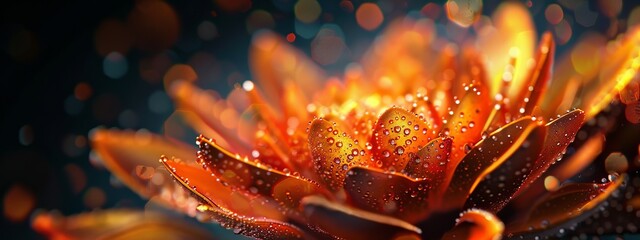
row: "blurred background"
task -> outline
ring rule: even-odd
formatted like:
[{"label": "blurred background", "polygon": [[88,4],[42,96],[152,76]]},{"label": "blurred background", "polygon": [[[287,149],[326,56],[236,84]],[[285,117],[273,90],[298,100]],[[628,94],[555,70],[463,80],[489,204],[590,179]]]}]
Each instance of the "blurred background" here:
[{"label": "blurred background", "polygon": [[[175,1],[171,0],[103,1],[40,1],[26,0],[3,3],[0,7],[0,101],[1,105],[0,190],[2,201],[2,239],[42,238],[30,228],[30,217],[40,209],[56,210],[66,215],[114,207],[145,207],[144,201],[114,178],[91,156],[88,135],[91,129],[99,126],[126,129],[146,129],[151,132],[166,134],[192,142],[197,133],[183,130],[181,119],[173,113],[173,104],[164,91],[168,78],[176,77],[195,79],[200,87],[217,90],[223,96],[237,84],[251,78],[247,60],[248,50],[253,34],[264,29],[273,31],[304,52],[332,76],[340,76],[348,64],[359,60],[374,39],[392,20],[402,16],[433,19],[438,34],[455,40],[474,35],[474,27],[463,29],[448,19],[443,7],[446,1],[379,0],[375,1],[343,0],[320,1],[316,0],[213,0]],[[538,36],[545,30],[553,31],[558,45],[557,56],[567,54],[572,45],[585,33],[594,31],[610,37],[640,22],[640,2],[615,0],[592,1],[570,0],[550,1],[522,0],[533,14]],[[481,14],[485,17],[493,12],[500,0],[483,1]],[[637,155],[637,151],[625,149],[625,153]],[[331,34],[322,34],[325,29],[331,29]]]}]

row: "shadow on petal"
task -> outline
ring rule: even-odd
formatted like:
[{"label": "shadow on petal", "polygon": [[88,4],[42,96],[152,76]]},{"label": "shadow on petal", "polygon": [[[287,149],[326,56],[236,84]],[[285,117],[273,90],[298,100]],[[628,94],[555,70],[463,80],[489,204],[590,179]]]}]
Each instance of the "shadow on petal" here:
[{"label": "shadow on petal", "polygon": [[234,156],[217,145],[210,139],[200,136],[197,141],[200,147],[198,154],[198,162],[209,171],[224,185],[228,185],[234,189],[246,192],[255,195],[259,195],[272,198],[284,207],[295,211],[299,209],[299,202],[304,197],[317,194],[322,195],[329,196],[328,192],[316,183],[300,177],[298,172],[287,173],[276,170],[256,160],[249,160],[246,156],[243,160],[239,155]]},{"label": "shadow on petal", "polygon": [[521,187],[534,168],[537,159],[543,148],[543,144],[547,131],[546,126],[538,126],[531,131],[519,148],[494,170],[483,178],[483,179],[472,192],[465,203],[465,208],[479,208],[494,213],[499,211],[511,200],[513,196]]},{"label": "shadow on petal", "polygon": [[313,196],[302,199],[303,208],[308,219],[308,223],[315,226],[320,229],[333,234],[339,238],[354,239],[390,239],[397,236],[408,234],[422,234],[421,230],[415,226],[398,219],[365,211],[350,208],[343,205],[332,203],[320,197]]},{"label": "shadow on petal", "polygon": [[486,138],[478,143],[470,151],[461,161],[459,165],[457,166],[447,187],[444,191],[444,195],[441,199],[441,204],[447,208],[461,207],[466,199],[483,179],[488,174],[494,170],[513,154],[522,144],[529,135],[540,124],[529,117],[523,117],[497,130]]},{"label": "shadow on petal", "polygon": [[415,222],[426,217],[430,210],[429,200],[429,194],[431,190],[430,180],[414,180],[400,174],[384,172],[367,168],[355,167],[350,170],[345,180],[344,188],[349,199],[354,206],[368,211],[381,213],[392,216],[411,222]]},{"label": "shadow on petal", "polygon": [[527,237],[540,236],[547,236],[551,234],[556,234],[560,228],[565,227],[569,224],[578,222],[582,220],[598,209],[597,207],[607,199],[612,194],[621,187],[628,177],[625,175],[616,176],[616,180],[601,184],[591,183],[576,183],[568,184],[549,194],[544,198],[539,200],[530,210],[527,217],[523,218],[522,222],[514,224],[508,231],[510,237],[517,236]]}]

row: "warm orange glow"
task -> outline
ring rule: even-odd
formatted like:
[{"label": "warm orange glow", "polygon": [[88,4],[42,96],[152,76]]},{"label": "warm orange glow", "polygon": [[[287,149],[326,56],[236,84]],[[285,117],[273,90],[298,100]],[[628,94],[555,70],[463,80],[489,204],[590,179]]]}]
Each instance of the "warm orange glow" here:
[{"label": "warm orange glow", "polygon": [[[587,131],[605,124],[607,119],[595,116],[619,95],[627,107],[627,118],[640,121],[636,75],[640,67],[638,54],[639,29],[610,40],[599,34],[585,34],[567,56],[556,61],[556,47],[574,40],[572,18],[566,19],[563,7],[578,12],[575,8],[554,4],[539,9],[549,23],[548,30],[538,36],[528,6],[518,2],[502,2],[491,18],[481,15],[482,1],[449,0],[445,5],[451,23],[443,25],[428,18],[394,20],[359,61],[352,61],[341,27],[330,24],[322,25],[312,38],[297,30],[282,37],[261,28],[272,28],[278,16],[262,10],[248,12],[247,31],[253,34],[249,55],[250,79],[235,71],[228,79],[237,82],[225,97],[211,90],[201,90],[195,80],[206,75],[194,61],[172,66],[163,76],[167,96],[175,101],[176,108],[163,125],[163,136],[144,131],[123,131],[98,129],[90,137],[92,147],[108,169],[141,195],[200,219],[217,221],[247,236],[259,238],[315,236],[321,230],[322,237],[350,238],[366,236],[383,238],[402,237],[412,238],[429,230],[419,228],[422,221],[454,211],[461,213],[455,224],[443,238],[498,239],[502,236],[523,237],[531,232],[557,228],[604,202],[623,182],[630,164],[623,156],[611,155],[604,163],[611,175],[598,183],[564,184],[567,180],[589,165],[603,149],[605,133]],[[293,9],[297,24],[314,25],[332,17],[317,0],[298,0]],[[355,20],[363,30],[375,31],[385,22],[382,3],[365,2],[356,7]],[[85,206],[100,209],[108,197],[100,188],[92,187],[84,192]],[[290,45],[298,35],[310,41],[310,58]],[[331,71],[329,77],[319,65],[332,66],[350,60],[342,76]],[[502,222],[497,213],[504,209],[517,209],[517,222]],[[193,131],[202,133],[196,138],[197,149],[177,142]],[[424,6],[422,13],[430,16],[439,6],[431,3]],[[192,58],[214,62],[211,54],[199,53]],[[348,12],[353,3],[343,0],[340,5]],[[75,146],[84,146],[86,139],[75,137]],[[437,35],[444,30],[453,40]],[[570,150],[571,158],[559,161]],[[611,15],[618,15],[614,2]]]}]

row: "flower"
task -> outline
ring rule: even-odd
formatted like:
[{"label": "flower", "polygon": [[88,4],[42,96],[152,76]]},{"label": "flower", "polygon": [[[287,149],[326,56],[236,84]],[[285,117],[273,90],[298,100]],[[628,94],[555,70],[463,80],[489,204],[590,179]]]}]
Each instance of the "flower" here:
[{"label": "flower", "polygon": [[[192,81],[176,80],[168,84],[168,92],[193,128],[202,133],[196,140],[198,151],[186,144],[144,131],[96,130],[91,137],[94,149],[108,168],[130,187],[144,196],[193,216],[204,222],[216,222],[236,233],[258,238],[412,238],[427,237],[496,239],[502,236],[517,237],[545,236],[556,233],[592,212],[621,186],[627,177],[623,172],[612,172],[609,180],[601,183],[573,183],[558,187],[553,182],[563,182],[581,169],[565,167],[593,160],[593,153],[558,162],[585,122],[596,117],[633,78],[638,70],[640,31],[634,30],[611,43],[604,55],[610,63],[603,63],[600,72],[580,73],[584,76],[600,74],[598,84],[581,86],[585,97],[575,100],[571,92],[578,88],[574,79],[555,79],[570,70],[560,64],[558,74],[553,74],[555,43],[552,33],[544,33],[537,48],[532,45],[535,34],[524,31],[533,27],[526,21],[505,24],[513,14],[528,14],[519,4],[505,4],[492,25],[480,28],[478,40],[473,44],[453,44],[434,37],[434,25],[428,20],[398,20],[374,45],[360,65],[350,65],[342,80],[325,77],[322,71],[273,33],[263,32],[254,37],[250,59],[257,82],[247,81],[232,91],[226,100],[199,88]],[[586,148],[602,143],[602,134],[595,134],[580,142]],[[500,211],[506,208],[517,209],[513,217],[501,219]],[[504,41],[505,45],[486,42],[497,37]],[[554,163],[560,174],[547,175]],[[529,39],[513,36],[514,32],[523,33]],[[165,169],[175,181],[169,181]]]}]

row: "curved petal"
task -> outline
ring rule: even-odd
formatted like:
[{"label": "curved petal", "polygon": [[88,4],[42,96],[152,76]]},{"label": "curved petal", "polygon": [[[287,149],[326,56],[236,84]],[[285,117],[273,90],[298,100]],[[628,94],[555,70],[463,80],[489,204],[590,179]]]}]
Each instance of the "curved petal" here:
[{"label": "curved petal", "polygon": [[575,136],[582,125],[585,115],[582,110],[576,109],[546,124],[548,128],[548,133],[544,141],[544,146],[539,157],[531,167],[532,171],[529,175],[528,173],[524,182],[525,187],[519,189],[515,195],[521,194],[525,189],[543,174],[557,159],[561,158],[564,153],[564,151],[571,142],[573,142]]},{"label": "curved petal", "polygon": [[322,194],[329,195],[319,185],[306,179],[299,177],[299,173],[285,173],[274,169],[259,162],[259,158],[251,162],[246,156],[243,160],[239,155],[234,156],[217,145],[210,139],[200,136],[197,142],[200,148],[197,159],[198,163],[202,164],[204,168],[211,172],[223,185],[228,185],[235,189],[273,198],[282,205],[290,209],[295,210],[299,209],[299,203],[302,198],[309,195],[318,194]]},{"label": "curved petal", "polygon": [[323,119],[314,119],[309,128],[309,147],[311,151],[316,172],[330,189],[336,191],[342,188],[345,177],[350,168],[357,166],[361,166],[366,165],[367,156],[366,151],[355,142],[338,124],[327,121]]},{"label": "curved petal", "polygon": [[438,188],[443,181],[448,164],[452,146],[452,138],[436,138],[428,143],[416,153],[415,157],[410,160],[402,173],[414,178],[422,178],[429,179],[432,188]]},{"label": "curved petal", "polygon": [[567,222],[578,221],[589,215],[594,210],[603,202],[626,181],[627,175],[620,175],[613,181],[601,184],[591,183],[585,183],[569,184],[562,187],[556,191],[549,194],[546,198],[542,199],[533,206],[525,221],[518,225],[508,229],[509,236],[544,236],[546,234],[556,233],[558,228],[563,226]]},{"label": "curved petal", "polygon": [[306,198],[302,201],[305,213],[308,219],[308,223],[339,238],[354,239],[391,239],[394,237],[409,234],[421,234],[422,232],[419,228],[406,222],[390,217],[360,210],[354,209],[341,205],[330,202],[320,197],[311,196]]},{"label": "curved petal", "polygon": [[414,222],[425,217],[431,209],[429,205],[429,194],[431,189],[430,180],[418,180],[412,179],[400,174],[384,172],[367,168],[355,167],[350,170],[348,175],[345,180],[344,188],[351,203],[357,207],[372,212],[378,212],[396,217],[410,222]]},{"label": "curved petal", "polygon": [[[526,63],[532,56],[536,37],[535,27],[529,10],[521,2],[504,2],[493,12],[492,19],[493,25],[488,25],[479,30],[478,47],[487,58],[487,68],[493,83],[490,87],[490,95],[493,96],[501,91],[503,75],[505,68],[509,63],[513,56],[516,63],[513,72],[513,79],[510,79],[510,87],[505,97],[512,99],[519,91],[525,83],[526,72],[528,67]],[[518,21],[513,21],[513,19],[518,19]]]},{"label": "curved petal", "polygon": [[497,130],[488,137],[480,142],[473,148],[469,152],[456,168],[448,185],[444,192],[442,199],[447,201],[440,204],[446,208],[459,207],[463,204],[467,197],[475,188],[482,179],[501,164],[518,149],[529,135],[539,124],[530,117],[523,117]]},{"label": "curved petal", "polygon": [[494,170],[487,175],[482,180],[469,196],[465,204],[465,208],[477,208],[489,211],[489,212],[496,213],[504,207],[521,187],[527,177],[535,167],[536,161],[543,148],[543,144],[547,130],[546,126],[538,126],[531,131],[525,140],[518,149]]},{"label": "curved petal", "polygon": [[[249,152],[253,138],[249,137],[244,138],[238,132],[241,128],[234,127],[227,123],[223,123],[221,116],[225,115],[237,117],[241,114],[235,109],[228,106],[226,101],[217,97],[214,93],[200,89],[191,83],[180,81],[175,81],[167,91],[176,103],[178,109],[194,114],[186,118],[193,127],[201,133],[219,139],[221,145],[237,152]],[[248,98],[243,101],[248,107]],[[235,95],[239,94],[230,94],[230,96]]]},{"label": "curved petal", "polygon": [[526,79],[528,81],[516,96],[517,98],[511,100],[513,103],[518,104],[524,103],[524,105],[516,106],[512,107],[517,111],[516,116],[527,115],[531,115],[534,109],[543,98],[542,94],[545,93],[551,79],[554,61],[555,49],[555,42],[553,36],[550,32],[546,32],[541,36],[540,45],[537,52],[535,66],[530,71]]},{"label": "curved petal", "polygon": [[130,188],[144,197],[150,197],[158,193],[157,189],[149,188],[148,185],[150,177],[140,177],[136,174],[138,170],[151,169],[162,166],[158,162],[158,158],[163,155],[169,155],[184,159],[194,159],[196,149],[186,145],[186,144],[168,139],[161,136],[150,133],[144,130],[135,131],[107,130],[100,129],[95,131],[90,137],[93,150],[101,157],[105,166],[124,183]]},{"label": "curved petal", "polygon": [[[322,81],[326,78],[322,70],[302,53],[283,41],[281,37],[271,32],[262,32],[254,36],[249,53],[249,63],[251,70],[261,89],[265,91],[266,100],[271,101],[271,106],[278,106],[277,101],[285,95],[285,86],[298,88],[301,92],[298,96],[308,97],[310,99],[298,99],[305,102],[311,99],[321,86]],[[281,106],[285,109],[289,106]]]},{"label": "curved petal", "polygon": [[436,132],[440,132],[442,125],[442,119],[439,114],[434,105],[424,93],[418,92],[415,97],[416,99],[412,104],[411,111],[423,119],[427,124],[431,130]]},{"label": "curved petal", "polygon": [[433,21],[426,19],[416,21],[406,18],[392,22],[384,34],[377,38],[369,50],[364,56],[361,61],[368,81],[376,86],[378,92],[392,96],[401,96],[404,94],[413,92],[419,86],[425,83],[432,69],[424,65],[425,62],[432,62],[433,51],[431,47],[432,42],[436,33]]},{"label": "curved petal", "polygon": [[[492,110],[490,94],[485,85],[471,85],[467,87],[466,93],[462,98],[458,106],[443,127],[444,134],[453,138],[452,152],[450,158],[449,168],[454,169],[467,153],[468,149],[477,143],[481,138],[484,126]],[[450,174],[447,178],[451,178]],[[453,174],[453,171],[448,172]]]},{"label": "curved petal", "polygon": [[[567,180],[583,170],[601,153],[605,140],[603,134],[599,133],[589,138],[583,145],[582,144],[578,149],[571,157],[555,163],[540,177],[532,183],[528,187],[517,194],[510,204],[517,209],[528,209],[531,203],[530,199],[537,199],[546,193],[547,191],[554,190],[552,185],[545,186],[545,179],[556,179],[559,184]],[[556,161],[554,158],[552,161]]]},{"label": "curved petal", "polygon": [[261,196],[252,196],[244,192],[234,190],[218,181],[210,172],[205,170],[198,166],[193,166],[185,164],[176,160],[170,160],[163,156],[160,161],[173,177],[177,181],[187,189],[192,192],[208,205],[226,209],[242,216],[251,217],[264,217],[275,220],[281,220],[285,218],[281,211],[276,208],[278,207]]},{"label": "curved petal", "polygon": [[374,158],[382,163],[381,168],[394,171],[400,171],[405,168],[406,164],[417,154],[418,150],[424,146],[435,137],[435,133],[431,132],[427,123],[421,118],[413,113],[397,107],[393,107],[386,110],[379,118],[374,127],[372,138],[372,150]]},{"label": "curved petal", "polygon": [[442,239],[448,240],[453,239],[478,239],[495,240],[500,239],[504,230],[504,225],[497,217],[490,213],[477,209],[470,209],[460,214],[460,218],[456,219],[456,226],[444,235]]},{"label": "curved petal", "polygon": [[52,212],[43,212],[36,214],[32,221],[32,226],[36,231],[45,235],[52,239],[118,239],[122,240],[127,239],[215,239],[211,234],[203,229],[194,226],[178,219],[157,213],[118,209],[113,209],[106,211],[97,211],[64,217]]},{"label": "curved petal", "polygon": [[261,239],[305,239],[305,232],[299,228],[289,223],[263,218],[246,217],[242,216],[223,208],[210,207],[206,205],[201,205],[197,207],[201,213],[200,220],[206,221],[206,220],[219,222],[224,227],[228,229],[233,229],[234,233],[256,238]]}]

